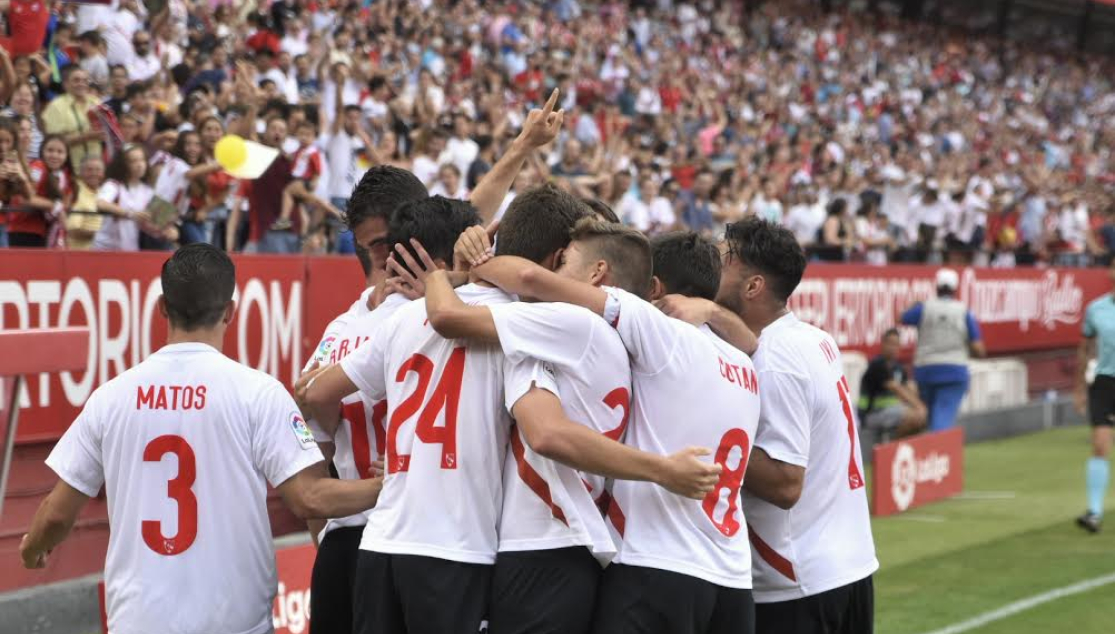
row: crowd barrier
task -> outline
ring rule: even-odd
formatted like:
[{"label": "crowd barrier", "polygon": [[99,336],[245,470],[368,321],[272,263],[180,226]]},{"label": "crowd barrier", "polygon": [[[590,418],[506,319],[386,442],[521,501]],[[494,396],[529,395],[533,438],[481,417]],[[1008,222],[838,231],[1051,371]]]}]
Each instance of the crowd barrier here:
[{"label": "crowd barrier", "polygon": [[[160,268],[167,256],[164,252],[110,253],[0,249],[0,330],[75,326],[90,328],[90,343],[85,370],[32,377],[19,399],[24,411],[18,442],[57,440],[94,388],[141,361],[164,342],[167,325],[157,313]],[[229,356],[292,384],[328,322],[351,304],[362,288],[362,274],[354,257],[236,256],[238,309],[223,348]],[[991,355],[1074,347],[1079,342],[1080,322],[1087,303],[1112,288],[1107,271],[1083,269],[966,269],[961,271],[960,297],[970,305],[981,325]],[[830,332],[843,351],[874,355],[879,340],[903,309],[934,294],[935,266],[812,265],[790,304],[799,317]],[[903,329],[903,344],[913,345],[917,332]],[[848,379],[857,383],[862,372],[849,372]]]}]

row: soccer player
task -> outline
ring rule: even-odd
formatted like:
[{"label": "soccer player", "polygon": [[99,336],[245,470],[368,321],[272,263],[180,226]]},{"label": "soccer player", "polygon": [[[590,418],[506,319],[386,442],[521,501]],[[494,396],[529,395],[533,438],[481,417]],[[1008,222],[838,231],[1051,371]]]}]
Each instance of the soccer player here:
[{"label": "soccer player", "polygon": [[[305,400],[316,408],[326,408],[358,389],[374,400],[388,400],[389,410],[385,440],[386,484],[379,511],[370,515],[361,543],[356,584],[354,633],[405,632],[414,634],[481,631],[489,603],[491,575],[497,549],[497,527],[502,496],[502,469],[511,423],[503,406],[504,385],[524,378],[505,375],[506,360],[498,346],[450,341],[439,336],[428,323],[425,302],[412,302],[401,308],[370,340],[336,365],[323,371],[306,387]],[[527,257],[553,269],[575,221],[589,213],[581,202],[550,185],[525,192],[513,201],[501,225],[498,249]],[[470,283],[457,291],[467,303],[489,305],[507,303],[513,299],[498,289]]]},{"label": "soccer player", "polygon": [[744,504],[750,524],[755,578],[756,630],[759,634],[870,634],[873,630],[873,597],[872,574],[878,567],[871,531],[856,422],[839,349],[830,335],[801,321],[787,308],[787,301],[799,283],[806,267],[805,255],[790,230],[752,217],[727,226],[727,248],[717,302],[735,311],[759,336],[759,346],[754,358],[763,408],[745,483]]},{"label": "soccer player", "polygon": [[[1078,359],[1078,377],[1074,398],[1077,411],[1084,415],[1087,410],[1092,426],[1093,454],[1086,463],[1086,476],[1088,511],[1076,520],[1079,526],[1092,533],[1100,531],[1109,477],[1109,455],[1112,443],[1112,429],[1115,424],[1115,293],[1109,293],[1093,301],[1086,310]],[[1092,357],[1097,357],[1096,374],[1090,388],[1087,388],[1086,369]],[[1113,284],[1115,284],[1115,261],[1112,261],[1110,272]]]},{"label": "soccer player", "polygon": [[[498,257],[472,270],[474,274],[511,292],[545,301],[564,301],[582,306],[601,316],[617,330],[630,356],[633,386],[633,406],[625,443],[650,453],[669,454],[693,445],[715,447],[715,462],[723,468],[716,486],[701,502],[685,498],[644,482],[616,480],[607,518],[622,540],[617,556],[605,572],[595,609],[593,631],[605,634],[633,632],[690,633],[748,633],[753,631],[750,553],[739,494],[759,416],[758,388],[750,358],[703,326],[699,328],[668,317],[646,300],[615,287],[605,289],[557,275],[521,260]],[[659,300],[668,292],[713,299],[719,285],[720,261],[716,247],[691,232],[659,236],[653,243],[653,277],[649,298]],[[718,308],[709,312],[712,320],[739,321]]]},{"label": "soccer player", "polygon": [[[337,632],[347,634],[352,631],[352,591],[356,573],[357,555],[367,516],[362,514],[329,520],[321,531],[321,538],[312,576],[311,597],[312,631],[316,634]],[[384,454],[385,419],[388,406],[387,400],[373,400],[363,393],[353,393],[343,399],[339,413],[336,408],[314,418],[335,447],[332,461],[341,479],[371,478],[371,465]],[[439,197],[434,197],[406,203],[394,211],[388,225],[387,242],[389,246],[408,244],[414,239],[427,246],[423,253],[437,261],[451,261],[455,242],[461,231],[475,222],[475,213],[468,204]],[[366,342],[408,299],[400,293],[388,294],[375,309],[349,319],[337,333],[324,363],[337,363]],[[308,371],[295,389],[300,391],[317,373]]]},{"label": "soccer player", "polygon": [[105,484],[112,528],[105,570],[109,629],[115,633],[160,632],[208,634],[214,632],[270,632],[277,581],[270,526],[266,509],[266,484],[274,485],[288,506],[301,518],[346,516],[372,507],[380,491],[381,479],[342,481],[329,478],[321,455],[293,400],[278,380],[226,358],[218,349],[234,313],[235,266],[224,252],[200,242],[179,249],[163,266],[159,311],[169,322],[168,344],[147,359],[98,388],[46,460],[61,479],[39,508],[19,549],[26,568],[43,568],[47,554],[66,537],[84,504]]},{"label": "soccer player", "polygon": [[[617,551],[593,498],[607,500],[603,477],[654,482],[678,493],[702,500],[717,482],[720,467],[697,460],[709,450],[685,449],[668,458],[621,445],[630,410],[631,385],[628,355],[619,336],[602,318],[581,307],[562,303],[516,303],[487,306],[467,306],[452,290],[447,276],[441,271],[426,279],[426,304],[431,324],[442,336],[499,343],[510,362],[533,365],[531,373],[554,372],[557,394],[526,382],[504,396],[516,423],[504,469],[504,488],[490,620],[491,631],[506,634],[551,632],[573,634],[590,629],[601,564],[610,561]],[[633,228],[584,217],[575,226],[557,274],[598,286],[618,286],[645,298],[651,284],[651,249],[645,236]],[[694,473],[703,487],[687,481]]]}]

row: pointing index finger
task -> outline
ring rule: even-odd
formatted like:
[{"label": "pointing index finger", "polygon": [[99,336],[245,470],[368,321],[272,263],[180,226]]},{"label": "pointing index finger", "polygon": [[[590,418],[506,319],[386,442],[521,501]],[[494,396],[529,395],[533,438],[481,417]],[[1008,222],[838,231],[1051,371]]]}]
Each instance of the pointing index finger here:
[{"label": "pointing index finger", "polygon": [[552,92],[542,111],[543,117],[548,117],[548,115],[552,113],[557,102],[559,94],[559,89],[555,88]]}]

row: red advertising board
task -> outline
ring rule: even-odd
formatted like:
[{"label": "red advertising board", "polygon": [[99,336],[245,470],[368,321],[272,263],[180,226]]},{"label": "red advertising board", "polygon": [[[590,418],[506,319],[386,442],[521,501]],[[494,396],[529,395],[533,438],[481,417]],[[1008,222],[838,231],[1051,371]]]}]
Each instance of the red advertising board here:
[{"label": "red advertising board", "polygon": [[[309,631],[311,573],[316,554],[315,548],[310,544],[276,549],[276,564],[278,576],[277,594],[274,601],[272,615],[275,634],[302,634]],[[108,634],[105,586],[103,581],[98,584],[98,594],[101,614],[102,632]]]},{"label": "red advertising board", "polygon": [[873,515],[884,516],[898,513],[960,493],[963,488],[964,456],[963,452],[964,436],[962,427],[945,431],[924,434],[907,439],[875,446],[873,453]]},{"label": "red advertising board", "polygon": [[[957,268],[960,275],[959,298],[967,304],[980,324],[989,352],[996,355],[1038,350],[1072,347],[1078,344],[1084,310],[1090,301],[1112,290],[1110,277],[1105,269],[1023,268],[1015,269]],[[907,308],[935,294],[935,276],[940,267],[924,266],[810,265],[805,278],[790,301],[791,307],[800,318],[829,332],[842,349],[874,352],[884,332],[895,324],[899,315]],[[904,344],[912,345],[916,335],[913,329],[903,331]]]},{"label": "red advertising board", "polygon": [[[160,289],[158,275],[166,253],[105,253],[0,249],[0,330],[46,327],[88,326],[91,334],[86,370],[31,376],[21,400],[23,411],[18,441],[25,442],[58,439],[95,388],[145,358],[162,344],[167,329],[155,306]],[[364,285],[355,257],[237,256],[237,315],[229,330],[224,349],[231,358],[265,370],[290,386],[328,322],[351,304]],[[960,298],[967,302],[981,324],[990,354],[1073,347],[1078,343],[1082,314],[1088,302],[1112,288],[1105,269],[968,269],[961,270]],[[899,312],[934,293],[935,266],[812,265],[790,304],[800,317],[829,331],[843,349],[872,353],[883,333],[894,324]],[[912,345],[916,332],[906,328],[904,342]]]}]

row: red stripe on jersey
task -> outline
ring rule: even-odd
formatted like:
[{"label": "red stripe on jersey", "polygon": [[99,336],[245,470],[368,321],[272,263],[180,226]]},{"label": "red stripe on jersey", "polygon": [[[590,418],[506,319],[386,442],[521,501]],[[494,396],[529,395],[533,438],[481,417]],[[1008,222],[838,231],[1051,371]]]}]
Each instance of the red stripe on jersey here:
[{"label": "red stripe on jersey", "polygon": [[597,505],[600,510],[611,522],[621,537],[623,537],[625,532],[625,516],[617,502],[608,491],[604,491],[597,501]]},{"label": "red stripe on jersey", "polygon": [[537,496],[549,507],[554,518],[559,520],[568,526],[568,522],[562,509],[553,500],[549,486],[541,476],[525,459],[525,449],[516,425],[512,427],[510,438],[512,450],[518,467],[518,475]]},{"label": "red stripe on jersey", "polygon": [[791,580],[796,582],[796,577],[792,563],[777,552],[759,536],[750,524],[748,524],[749,541],[761,558],[782,575]]}]

